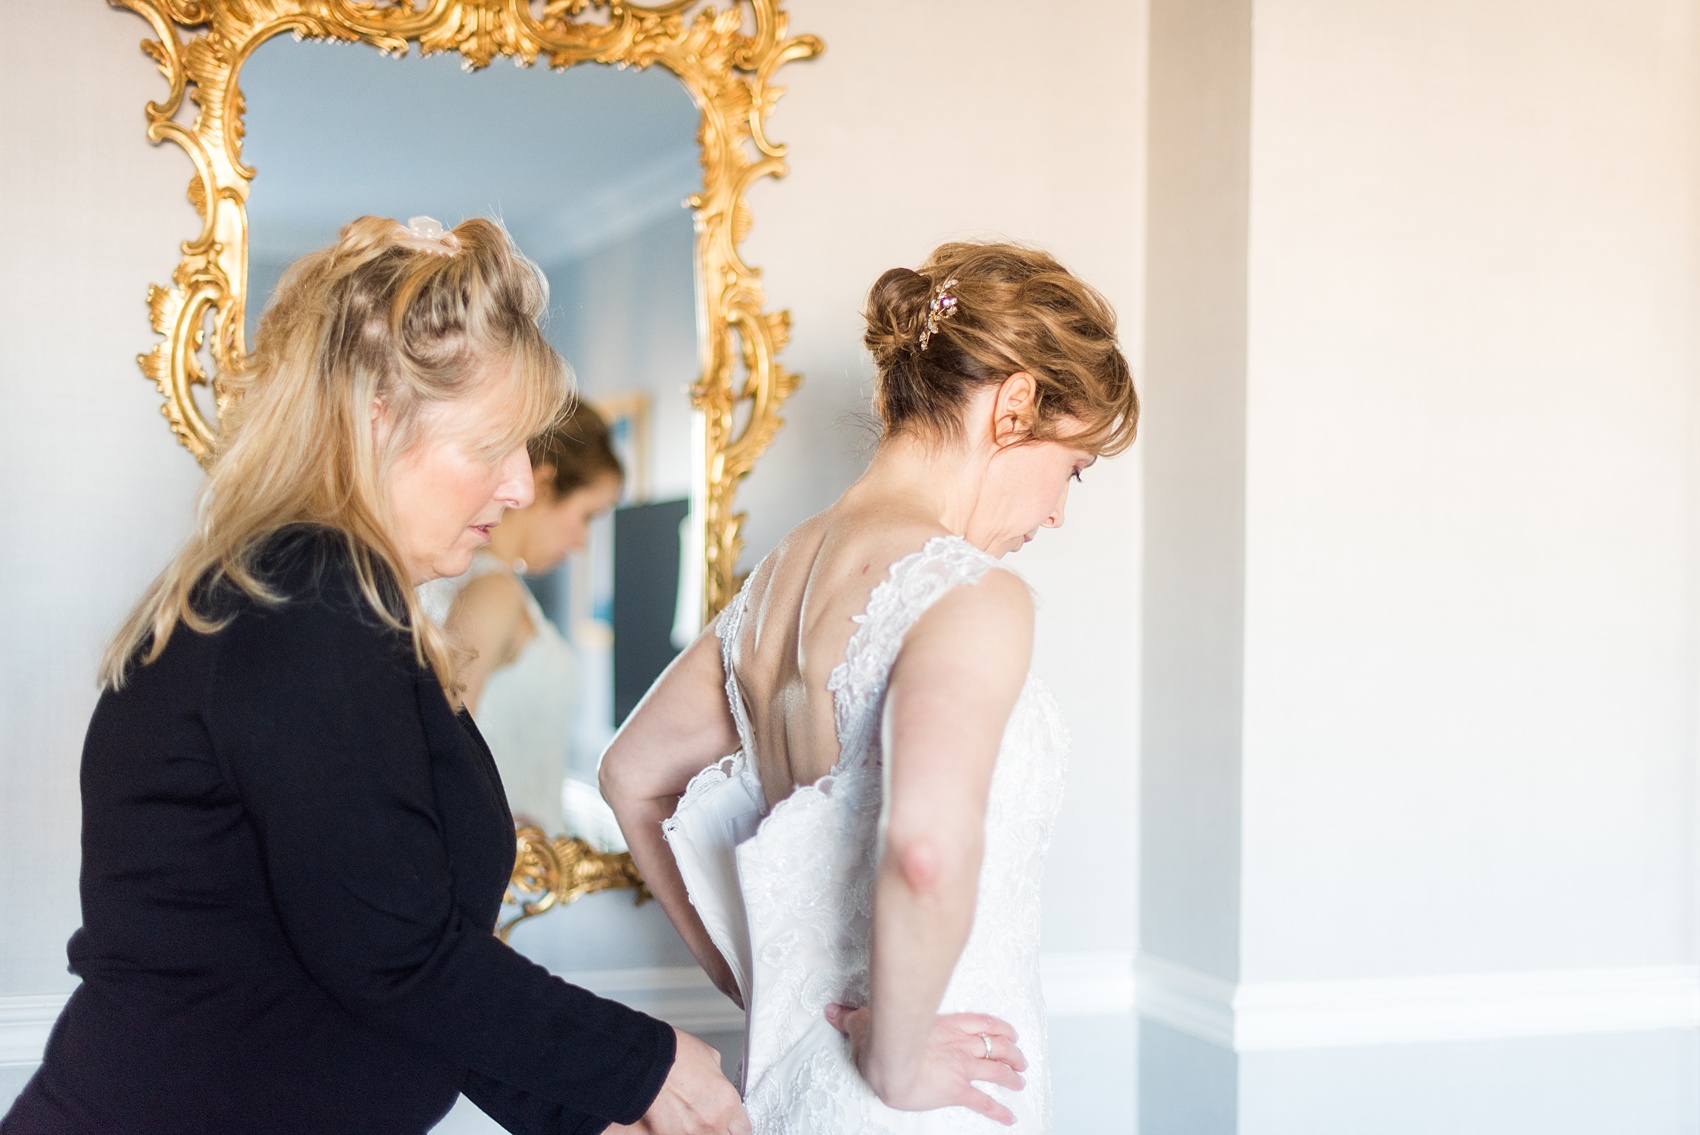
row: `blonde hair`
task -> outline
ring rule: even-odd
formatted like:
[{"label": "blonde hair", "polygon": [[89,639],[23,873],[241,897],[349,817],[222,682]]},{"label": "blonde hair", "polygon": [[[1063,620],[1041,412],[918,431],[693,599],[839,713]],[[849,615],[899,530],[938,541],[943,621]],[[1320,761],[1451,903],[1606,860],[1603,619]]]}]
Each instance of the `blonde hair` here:
[{"label": "blonde hair", "polygon": [[[157,660],[180,623],[201,634],[214,632],[229,622],[198,608],[226,582],[259,603],[283,601],[258,574],[257,561],[271,535],[289,524],[306,523],[333,529],[345,540],[362,597],[385,626],[409,633],[417,662],[430,667],[452,700],[457,690],[455,656],[439,628],[423,615],[397,544],[384,485],[391,464],[421,440],[430,413],[508,382],[513,391],[502,429],[478,440],[477,450],[495,461],[559,419],[570,393],[566,364],[544,338],[538,324],[547,307],[547,281],[495,222],[475,218],[462,223],[441,244],[421,243],[392,219],[364,216],[344,226],[335,245],[300,257],[287,269],[263,317],[249,365],[227,379],[229,396],[189,540],[145,594],[108,647],[99,675],[103,688],[122,688],[131,664]],[[375,429],[374,407],[382,405],[388,429]]]},{"label": "blonde hair", "polygon": [[950,438],[960,431],[962,409],[977,387],[999,384],[1014,372],[1030,372],[1037,388],[1031,436],[1038,440],[1062,440],[1092,452],[1111,455],[1131,446],[1137,431],[1139,402],[1131,371],[1116,341],[1116,315],[1102,296],[1043,251],[1013,244],[960,242],[940,245],[918,269],[894,268],[880,276],[867,297],[865,342],[878,369],[876,408],[887,434],[915,432]]}]

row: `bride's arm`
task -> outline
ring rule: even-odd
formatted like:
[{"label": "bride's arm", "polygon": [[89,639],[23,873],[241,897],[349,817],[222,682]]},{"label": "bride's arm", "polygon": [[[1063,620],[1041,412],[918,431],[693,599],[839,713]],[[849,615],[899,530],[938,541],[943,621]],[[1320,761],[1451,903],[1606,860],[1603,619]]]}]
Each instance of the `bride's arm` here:
[{"label": "bride's arm", "polygon": [[[1008,571],[994,570],[975,585],[957,588],[942,598],[909,630],[891,674],[882,724],[886,785],[880,858],[875,891],[869,1029],[858,1063],[870,1086],[891,1106],[931,1107],[940,1083],[935,1033],[941,999],[972,926],[980,873],[990,781],[1007,722],[1026,676],[1032,649],[1033,605],[1025,585]],[[966,1084],[967,1078],[1010,1081],[1002,1066],[1024,1067],[1019,1056],[988,1069],[977,1034],[964,1030],[955,1085],[977,1098],[950,1100],[984,1111],[1004,1109]]]},{"label": "bride's arm", "polygon": [[662,834],[661,823],[672,814],[691,777],[716,760],[737,750],[739,742],[727,701],[718,636],[711,625],[667,668],[618,732],[603,759],[600,772],[601,792],[615,813],[635,863],[648,886],[699,963],[724,993],[742,1005],[731,969],[717,949],[691,903],[674,858]]}]

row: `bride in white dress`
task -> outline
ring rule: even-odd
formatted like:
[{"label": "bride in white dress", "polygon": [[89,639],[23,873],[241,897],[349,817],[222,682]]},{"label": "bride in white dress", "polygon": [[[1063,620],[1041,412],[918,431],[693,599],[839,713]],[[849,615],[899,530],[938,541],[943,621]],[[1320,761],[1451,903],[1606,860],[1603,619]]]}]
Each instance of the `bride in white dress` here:
[{"label": "bride in white dress", "polygon": [[1050,1098],[1038,964],[1040,874],[1063,784],[1068,737],[1049,693],[1028,673],[1035,606],[1026,585],[997,562],[1045,528],[1061,526],[1068,487],[1098,457],[1131,444],[1139,406],[1107,303],[1043,252],[1006,244],[945,244],[916,271],[892,269],[873,286],[866,315],[884,436],[868,470],[832,507],[796,528],[755,571],[715,624],[676,660],[628,721],[604,759],[601,782],[648,884],[717,986],[748,1010],[742,1091],[757,1135],[1049,1130]]}]

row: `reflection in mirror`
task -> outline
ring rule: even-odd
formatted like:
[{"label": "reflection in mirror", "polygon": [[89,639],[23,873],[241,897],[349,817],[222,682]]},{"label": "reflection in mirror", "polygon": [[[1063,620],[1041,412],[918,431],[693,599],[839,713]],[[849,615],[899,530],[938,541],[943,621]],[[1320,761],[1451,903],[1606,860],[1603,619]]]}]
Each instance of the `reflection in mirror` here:
[{"label": "reflection in mirror", "polygon": [[[249,340],[284,268],[301,253],[331,243],[340,225],[357,215],[436,216],[447,227],[472,214],[499,218],[547,275],[552,290],[548,335],[575,370],[582,396],[605,420],[623,478],[598,478],[560,495],[540,484],[538,501],[484,552],[467,577],[434,585],[429,607],[446,619],[457,594],[469,608],[474,575],[511,598],[512,636],[487,640],[493,666],[468,699],[499,763],[515,814],[552,834],[578,834],[603,851],[624,849],[595,785],[596,761],[619,722],[696,626],[701,604],[700,552],[690,516],[700,453],[688,389],[698,373],[693,221],[682,201],[700,187],[696,108],[676,78],[659,68],[643,71],[581,66],[562,72],[496,66],[467,75],[452,56],[390,58],[365,47],[275,38],[263,44],[241,70],[247,108],[245,156],[257,171],[249,203]],[[572,493],[595,514],[579,549],[553,546],[541,533],[551,506],[564,515]]]}]

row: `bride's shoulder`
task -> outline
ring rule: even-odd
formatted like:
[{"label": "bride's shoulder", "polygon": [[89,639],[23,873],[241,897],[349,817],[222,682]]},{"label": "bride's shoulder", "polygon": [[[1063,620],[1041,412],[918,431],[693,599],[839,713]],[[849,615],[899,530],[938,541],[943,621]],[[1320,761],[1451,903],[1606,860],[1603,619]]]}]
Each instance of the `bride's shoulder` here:
[{"label": "bride's shoulder", "polygon": [[1031,663],[1034,632],[1034,607],[1032,595],[1023,581],[1008,569],[994,568],[983,573],[977,580],[948,588],[926,607],[906,634],[893,684],[940,681],[950,685],[997,692],[1012,703],[1024,682]]},{"label": "bride's shoulder", "polygon": [[1035,618],[1035,602],[1033,592],[1019,575],[993,561],[960,582],[942,593],[936,602],[929,607],[928,615],[938,614],[935,623],[958,619],[993,624],[1010,629],[1025,628],[1030,634]]}]

